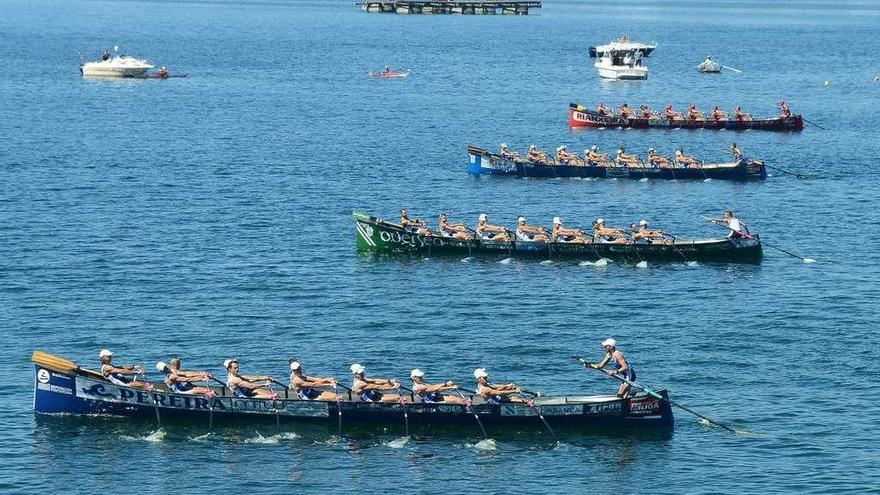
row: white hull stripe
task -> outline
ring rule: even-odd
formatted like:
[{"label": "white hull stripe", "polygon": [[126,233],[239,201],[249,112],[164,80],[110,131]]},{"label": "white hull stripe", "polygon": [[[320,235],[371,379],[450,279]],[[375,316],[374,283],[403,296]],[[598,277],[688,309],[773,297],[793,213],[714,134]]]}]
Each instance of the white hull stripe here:
[{"label": "white hull stripe", "polygon": [[356,227],[360,236],[366,243],[372,247],[376,247],[375,242],[368,236],[360,222],[356,222]]}]

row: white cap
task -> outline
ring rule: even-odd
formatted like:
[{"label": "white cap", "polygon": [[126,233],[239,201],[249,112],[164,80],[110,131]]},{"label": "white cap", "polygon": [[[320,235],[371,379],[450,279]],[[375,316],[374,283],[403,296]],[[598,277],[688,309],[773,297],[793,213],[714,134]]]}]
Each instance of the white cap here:
[{"label": "white cap", "polygon": [[616,343],[615,339],[611,338],[608,338],[602,342],[602,346],[604,347],[608,346],[612,347],[616,347]]},{"label": "white cap", "polygon": [[600,218],[599,218],[594,222],[598,224],[602,224],[604,223],[604,219]]},{"label": "white cap", "polygon": [[649,223],[645,220],[641,220],[639,223],[640,226],[647,226],[648,224]]},{"label": "white cap", "polygon": [[296,370],[300,368],[301,366],[301,364],[297,361],[295,360],[290,362],[290,369],[292,370]]},{"label": "white cap", "polygon": [[478,379],[482,377],[488,377],[488,373],[485,368],[478,368],[474,370],[473,374],[476,379]]},{"label": "white cap", "polygon": [[521,216],[519,216],[517,220],[518,223],[524,223],[526,221],[525,217]]},{"label": "white cap", "polygon": [[617,153],[618,154],[620,154],[624,152],[623,148],[618,148]]},{"label": "white cap", "polygon": [[362,373],[366,370],[365,369],[362,365],[358,364],[354,364],[350,367],[352,374],[358,375]]},{"label": "white cap", "polygon": [[234,362],[236,363],[238,362],[237,359],[231,358],[230,359],[226,359],[223,364],[224,364],[224,368],[228,369],[230,365]]},{"label": "white cap", "polygon": [[106,349],[102,349],[99,354],[99,357],[102,358],[106,356],[112,356],[113,354],[110,350]]},{"label": "white cap", "polygon": [[681,155],[682,153],[682,151],[680,150],[675,150],[675,155]]},{"label": "white cap", "polygon": [[557,147],[556,151],[561,151],[566,149],[566,145],[559,145],[561,146]]},{"label": "white cap", "polygon": [[164,362],[161,362],[161,361],[156,364],[156,369],[161,372],[164,371],[167,366],[168,365]]},{"label": "white cap", "polygon": [[507,144],[505,143],[501,143],[500,146],[500,148],[505,149],[507,148]]},{"label": "white cap", "polygon": [[488,216],[484,213],[481,213],[479,216],[479,221],[487,221]]},{"label": "white cap", "polygon": [[411,378],[418,377],[422,377],[424,376],[424,372],[422,370],[418,369],[413,369],[411,372],[410,376]]},{"label": "white cap", "polygon": [[529,146],[529,149],[535,149],[537,148],[536,145],[533,144]]},{"label": "white cap", "polygon": [[591,151],[596,151],[598,150],[598,146],[597,145],[593,145],[591,148]]},{"label": "white cap", "polygon": [[560,217],[557,216],[553,218],[553,224],[561,224],[562,222],[560,218]]}]

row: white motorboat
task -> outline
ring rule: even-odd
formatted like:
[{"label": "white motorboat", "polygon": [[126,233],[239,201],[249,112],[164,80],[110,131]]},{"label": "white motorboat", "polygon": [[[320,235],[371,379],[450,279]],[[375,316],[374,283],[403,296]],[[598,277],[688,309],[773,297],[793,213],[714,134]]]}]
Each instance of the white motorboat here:
[{"label": "white motorboat", "polygon": [[600,77],[607,79],[630,80],[645,80],[648,76],[648,68],[642,64],[641,52],[635,51],[610,50],[605,52],[595,63],[594,65],[598,70]]},{"label": "white motorboat", "polygon": [[111,57],[109,52],[105,50],[100,61],[87,62],[81,65],[80,69],[83,77],[104,77],[131,78],[146,77],[147,71],[155,67],[146,60],[133,57],[124,54],[118,55],[118,46],[114,46],[114,53]]},{"label": "white motorboat", "polygon": [[607,52],[615,50],[634,51],[639,51],[642,57],[646,57],[657,47],[656,43],[652,44],[646,44],[638,42],[631,42],[626,34],[620,38],[610,43],[589,48],[589,56],[592,58],[601,57]]},{"label": "white motorboat", "polygon": [[720,73],[722,68],[722,64],[714,61],[711,56],[707,56],[706,60],[697,66],[698,71],[702,73]]}]

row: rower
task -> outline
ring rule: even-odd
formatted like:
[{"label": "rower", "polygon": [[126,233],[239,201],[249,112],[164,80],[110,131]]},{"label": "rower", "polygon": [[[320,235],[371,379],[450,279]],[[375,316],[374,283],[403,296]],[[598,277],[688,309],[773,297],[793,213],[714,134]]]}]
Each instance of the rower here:
[{"label": "rower", "polygon": [[605,243],[626,243],[627,241],[623,235],[624,233],[622,229],[609,228],[605,226],[604,219],[599,218],[593,223],[594,237],[594,242]]},{"label": "rower", "polygon": [[742,113],[741,106],[736,106],[734,113],[735,118],[739,121],[749,121],[753,120],[751,114],[746,113]]},{"label": "rower", "polygon": [[585,158],[589,165],[596,166],[601,166],[605,167],[609,166],[609,158],[607,154],[599,153],[598,146],[594,145],[590,148],[589,152],[585,153]]},{"label": "rower", "polygon": [[781,110],[781,115],[780,113],[781,118],[790,118],[792,114],[791,113],[790,109],[786,103],[784,99],[783,99],[778,102],[780,106]]},{"label": "rower", "polygon": [[628,118],[634,118],[635,116],[635,112],[630,108],[629,108],[627,103],[622,103],[619,107],[619,114],[621,117]]},{"label": "rower", "polygon": [[389,66],[387,65],[385,65],[382,72],[386,74],[391,72],[391,70]]},{"label": "rower", "polygon": [[643,240],[648,243],[653,243],[655,238],[661,240],[666,236],[661,230],[649,230],[649,222],[643,219],[638,222],[638,230],[639,238]]},{"label": "rower", "polygon": [[713,105],[711,113],[711,117],[714,121],[727,120],[728,118],[728,114],[720,109],[717,105]]},{"label": "rower", "polygon": [[213,379],[213,376],[204,371],[181,371],[181,361],[179,357],[173,355],[168,364],[159,361],[156,365],[156,369],[160,372],[166,375],[164,381],[170,392],[181,394],[195,394],[213,396],[214,392],[210,388],[202,386],[194,386],[193,382],[205,382]]},{"label": "rower", "polygon": [[412,391],[418,396],[422,403],[438,403],[461,404],[465,403],[464,399],[449,395],[445,395],[440,392],[451,390],[457,390],[459,387],[452,381],[447,381],[441,384],[429,384],[424,381],[424,372],[419,369],[412,369],[410,376],[413,383],[412,387]]},{"label": "rower", "polygon": [[644,119],[652,119],[653,117],[652,113],[649,108],[650,107],[646,104],[642,104],[640,108],[641,112],[641,118]]},{"label": "rower", "polygon": [[485,399],[486,403],[496,405],[506,402],[516,402],[520,403],[525,402],[521,397],[510,397],[514,394],[521,393],[520,388],[513,383],[503,384],[498,385],[489,383],[488,379],[489,375],[485,368],[476,368],[473,374],[477,382],[476,392]]},{"label": "rower", "polygon": [[[228,372],[226,384],[235,397],[269,399],[277,399],[277,394],[266,388],[271,382],[271,377],[264,375],[256,375],[246,376],[240,374],[240,368],[237,359],[225,359],[224,366]],[[266,383],[260,384],[253,382],[264,382]]]},{"label": "rower", "polygon": [[612,115],[611,111],[606,107],[605,107],[603,102],[600,102],[597,107],[597,113],[604,116],[608,116]]},{"label": "rower", "polygon": [[478,225],[476,231],[480,238],[486,240],[513,240],[509,232],[505,227],[491,224],[488,223],[488,215],[481,213],[479,217]]},{"label": "rower", "polygon": [[340,395],[331,391],[321,391],[315,389],[336,387],[337,383],[336,379],[332,377],[312,377],[304,375],[301,364],[297,358],[293,358],[289,360],[289,366],[291,370],[289,388],[296,391],[298,397],[302,400],[337,401]]},{"label": "rower", "polygon": [[427,231],[427,226],[425,222],[421,220],[411,219],[408,217],[407,208],[402,208],[400,212],[401,218],[400,224],[402,228],[406,231],[411,233],[418,234],[423,233],[423,229]]},{"label": "rower", "polygon": [[625,153],[625,148],[618,148],[616,155],[615,162],[618,166],[640,168],[642,165],[637,156],[632,154]]},{"label": "rower", "polygon": [[642,240],[638,225],[635,223],[631,223],[629,227],[630,229],[628,233],[633,243],[637,243]]},{"label": "rower", "polygon": [[697,109],[695,104],[691,104],[688,110],[687,118],[690,120],[696,120],[700,121],[705,120],[705,114]]},{"label": "rower", "polygon": [[499,155],[503,158],[510,160],[515,160],[520,158],[518,153],[514,151],[509,151],[507,144],[503,143],[500,146],[500,150]]},{"label": "rower", "polygon": [[737,146],[735,142],[733,142],[731,146],[731,151],[735,162],[739,163],[739,162],[743,160],[743,156],[742,152]]},{"label": "rower", "polygon": [[571,164],[579,159],[578,155],[575,153],[571,153],[567,152],[567,145],[560,145],[556,150],[556,164]]},{"label": "rower", "polygon": [[[147,382],[142,382],[137,380],[137,375],[143,374],[143,368],[138,365],[113,366],[112,361],[113,353],[107,349],[102,349],[99,354],[101,365],[100,371],[102,376],[107,380],[115,385],[129,387],[138,389],[153,390],[153,385]],[[132,379],[125,375],[133,375]]]},{"label": "rower", "polygon": [[459,239],[472,239],[474,236],[468,229],[466,224],[461,223],[453,224],[448,223],[447,215],[444,213],[439,216],[438,229],[440,233],[441,237],[449,237]]},{"label": "rower", "polygon": [[379,391],[399,389],[400,384],[394,380],[382,379],[368,379],[364,377],[365,368],[359,364],[353,364],[350,369],[354,376],[352,390],[363,402],[394,402],[405,401],[405,398],[397,394],[388,394]]},{"label": "rower", "polygon": [[696,157],[685,155],[682,148],[675,151],[675,164],[683,168],[700,168],[700,161],[695,158]]},{"label": "rower", "polygon": [[552,242],[569,243],[586,243],[590,242],[583,231],[579,229],[567,228],[563,227],[561,219],[558,216],[553,218],[553,228],[551,237]]},{"label": "rower", "polygon": [[[616,342],[614,338],[609,338],[602,342],[602,346],[605,351],[605,355],[601,361],[595,367],[601,369],[610,363],[617,369],[610,372],[611,375],[620,375],[627,380],[631,382],[636,381],[636,373],[629,365],[624,356],[616,347]],[[622,383],[618,389],[617,396],[621,398],[625,398],[629,395],[627,393],[630,387],[627,383]]]},{"label": "rower", "polygon": [[726,210],[721,219],[710,219],[711,222],[718,224],[723,224],[727,226],[730,231],[727,238],[733,241],[738,240],[744,236],[751,237],[748,228],[745,223],[736,218],[731,210]]},{"label": "rower", "polygon": [[665,119],[670,120],[679,120],[682,118],[681,113],[674,111],[671,104],[667,104],[664,109],[664,113]]},{"label": "rower", "polygon": [[517,220],[518,225],[516,231],[517,238],[522,241],[545,242],[549,242],[549,238],[546,228],[539,226],[531,226],[526,224],[526,220],[523,216],[519,216]]},{"label": "rower", "polygon": [[663,155],[656,154],[654,148],[649,148],[647,154],[648,158],[648,163],[653,166],[663,168],[672,168],[672,164],[669,159]]},{"label": "rower", "polygon": [[526,158],[533,163],[538,163],[542,164],[547,165],[549,161],[546,153],[537,149],[536,145],[531,144],[528,149]]},{"label": "rower", "polygon": [[166,67],[167,66],[162,66],[157,73],[158,78],[166,79],[169,77],[169,73]]}]

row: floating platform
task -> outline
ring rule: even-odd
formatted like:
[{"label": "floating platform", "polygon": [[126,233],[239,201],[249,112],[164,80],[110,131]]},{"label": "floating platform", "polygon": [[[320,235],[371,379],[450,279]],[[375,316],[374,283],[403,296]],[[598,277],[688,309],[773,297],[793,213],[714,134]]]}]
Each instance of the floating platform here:
[{"label": "floating platform", "polygon": [[496,1],[422,0],[374,1],[366,0],[354,4],[361,6],[364,11],[369,12],[405,14],[447,14],[470,15],[528,15],[530,9],[542,8],[542,3],[538,1],[522,1],[512,0]]}]

